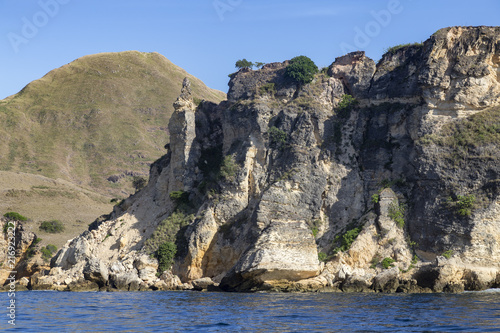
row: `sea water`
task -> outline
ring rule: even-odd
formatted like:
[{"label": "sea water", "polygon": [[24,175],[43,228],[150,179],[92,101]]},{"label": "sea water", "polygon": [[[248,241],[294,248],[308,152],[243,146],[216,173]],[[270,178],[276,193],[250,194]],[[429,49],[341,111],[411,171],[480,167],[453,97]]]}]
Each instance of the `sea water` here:
[{"label": "sea water", "polygon": [[87,292],[79,293],[69,292],[29,291],[16,293],[16,326],[9,325],[7,314],[8,299],[6,293],[0,294],[5,314],[0,322],[0,329],[24,332],[304,332],[500,332],[500,290],[493,289],[483,292],[467,292],[459,294],[377,294],[365,293],[259,293],[171,292]]}]

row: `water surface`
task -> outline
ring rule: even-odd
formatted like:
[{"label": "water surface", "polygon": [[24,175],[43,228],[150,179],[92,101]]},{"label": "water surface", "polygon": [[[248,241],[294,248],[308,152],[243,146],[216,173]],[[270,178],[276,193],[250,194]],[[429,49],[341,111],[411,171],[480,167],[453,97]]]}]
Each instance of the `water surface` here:
[{"label": "water surface", "polygon": [[[42,291],[20,292],[16,294],[16,331],[25,332],[235,332],[299,332],[303,331],[328,332],[500,332],[500,290],[490,290],[485,292],[454,294],[384,294],[308,293],[304,294],[268,293],[245,294],[239,293],[167,292],[104,293],[100,292],[77,293]],[[6,309],[0,324],[0,329],[12,330],[12,326],[7,324]],[[1,293],[2,305],[8,306],[7,293]]]}]

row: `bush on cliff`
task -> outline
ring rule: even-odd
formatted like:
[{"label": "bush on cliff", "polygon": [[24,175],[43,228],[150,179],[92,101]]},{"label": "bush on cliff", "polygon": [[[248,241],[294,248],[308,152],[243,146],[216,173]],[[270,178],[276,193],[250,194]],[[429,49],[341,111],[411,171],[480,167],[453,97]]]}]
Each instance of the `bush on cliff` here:
[{"label": "bush on cliff", "polygon": [[334,255],[340,251],[344,252],[348,250],[361,231],[362,229],[361,227],[358,227],[351,229],[340,235],[337,235],[334,240],[333,244],[339,244],[340,242],[340,246],[336,247],[332,251]]},{"label": "bush on cliff", "polygon": [[189,199],[190,194],[189,192],[181,191],[174,191],[168,194],[171,200],[175,202],[176,206],[176,211],[189,212],[192,208],[192,204],[190,200]]},{"label": "bush on cliff", "polygon": [[4,214],[4,217],[10,221],[12,220],[19,221],[27,221],[28,219],[24,216],[16,212],[9,212]]},{"label": "bush on cliff", "polygon": [[187,216],[182,212],[178,211],[173,213],[167,218],[161,221],[149,239],[147,239],[144,245],[143,250],[149,254],[151,254],[155,252],[159,249],[160,245],[166,242],[175,242],[177,233],[183,228],[189,224],[193,216]]},{"label": "bush on cliff", "polygon": [[313,61],[309,58],[305,56],[299,56],[291,59],[290,63],[286,69],[285,76],[291,80],[299,84],[306,84],[310,83],[313,79],[315,74],[318,73],[318,68]]},{"label": "bush on cliff", "polygon": [[42,254],[42,259],[43,257],[44,261],[49,261],[55,253],[57,251],[57,247],[54,245],[50,244],[45,247],[42,247],[40,250]]},{"label": "bush on cliff", "polygon": [[398,227],[403,228],[405,224],[404,216],[405,210],[406,208],[404,204],[399,204],[399,206],[396,202],[392,202],[389,206],[388,214],[389,218],[390,218],[395,221],[398,226]]},{"label": "bush on cliff", "polygon": [[145,177],[135,176],[133,178],[132,184],[136,192],[140,191],[142,189],[147,185],[147,181]]},{"label": "bush on cliff", "polygon": [[396,261],[395,260],[389,257],[387,257],[383,259],[381,263],[384,268],[387,269],[388,269],[394,265],[392,264]]},{"label": "bush on cliff", "polygon": [[423,43],[421,43],[415,42],[417,43],[413,43],[401,44],[390,47],[384,50],[384,54],[389,53],[394,54],[401,49],[412,46],[417,47],[423,47]]},{"label": "bush on cliff", "polygon": [[233,155],[228,155],[224,157],[220,170],[219,175],[224,179],[230,182],[234,181],[235,179],[236,174],[238,170],[238,164],[236,163]]},{"label": "bush on cliff", "polygon": [[269,138],[271,145],[277,148],[282,148],[286,145],[288,140],[288,136],[286,132],[274,126],[273,126],[268,129]]},{"label": "bush on cliff", "polygon": [[428,134],[422,137],[419,141],[420,144],[425,145],[435,144],[442,147],[451,148],[449,152],[447,152],[445,156],[457,164],[474,155],[474,149],[500,145],[500,107],[495,107],[473,115],[463,119],[445,124],[438,133]]},{"label": "bush on cliff", "polygon": [[454,208],[454,209],[458,215],[463,216],[469,216],[472,214],[472,210],[474,209],[476,201],[476,199],[474,195],[458,195],[456,199],[454,201],[450,196],[447,200],[448,205],[450,208]]},{"label": "bush on cliff", "polygon": [[249,61],[245,59],[241,59],[243,60],[239,60],[235,63],[235,67],[239,69],[244,68],[252,68],[254,65],[254,63]]},{"label": "bush on cliff", "polygon": [[348,115],[349,117],[351,111],[359,104],[358,102],[353,96],[345,94],[346,95],[343,95],[341,100],[338,105],[337,104],[336,111],[337,115],[341,118],[348,118]]},{"label": "bush on cliff", "polygon": [[162,244],[161,244],[157,252],[157,258],[159,263],[158,270],[160,274],[167,270],[172,266],[173,262],[173,260],[177,251],[177,249],[176,245],[172,242],[166,242]]}]

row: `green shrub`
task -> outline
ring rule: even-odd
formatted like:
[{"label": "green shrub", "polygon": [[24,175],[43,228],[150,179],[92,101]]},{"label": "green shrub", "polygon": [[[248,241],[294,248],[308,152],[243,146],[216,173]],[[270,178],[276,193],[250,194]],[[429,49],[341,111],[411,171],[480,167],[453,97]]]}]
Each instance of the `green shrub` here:
[{"label": "green shrub", "polygon": [[371,265],[370,268],[375,269],[378,264],[379,264],[381,259],[379,255],[378,254],[374,256],[371,261]]},{"label": "green shrub", "polygon": [[44,231],[48,233],[59,233],[63,231],[64,231],[64,226],[61,221],[57,220],[53,220],[51,221],[45,221],[40,224],[39,229],[39,230]]},{"label": "green shrub", "polygon": [[450,259],[453,254],[453,251],[452,250],[448,250],[446,251],[441,255],[443,256],[447,259]]},{"label": "green shrub", "polygon": [[219,174],[222,178],[227,180],[228,181],[234,181],[235,179],[236,174],[238,170],[238,164],[236,163],[233,155],[228,155],[224,157],[224,158],[221,165]]},{"label": "green shrub", "polygon": [[135,176],[133,178],[132,184],[136,192],[141,190],[142,189],[147,185],[147,181],[145,177]]},{"label": "green shrub", "polygon": [[311,220],[307,222],[307,224],[311,230],[313,237],[317,238],[316,237],[319,231],[320,225],[321,227],[322,221],[319,219],[315,219],[317,220]]},{"label": "green shrub", "polygon": [[3,215],[6,219],[10,220],[21,221],[27,221],[28,219],[28,218],[16,212],[8,212]]},{"label": "green shrub", "polygon": [[423,43],[409,43],[405,44],[401,44],[391,47],[387,48],[384,53],[389,53],[394,54],[399,50],[406,47],[413,46],[423,47]]},{"label": "green shrub", "polygon": [[326,262],[328,258],[327,254],[323,252],[319,252],[318,255],[318,260],[321,262]]},{"label": "green shrub", "polygon": [[45,261],[49,261],[55,253],[57,251],[57,247],[54,245],[50,244],[45,247],[42,247],[41,249],[42,257]]},{"label": "green shrub", "polygon": [[383,259],[381,263],[384,268],[387,269],[390,267],[392,267],[394,262],[395,262],[395,260],[389,257],[387,257]]},{"label": "green shrub", "polygon": [[467,216],[471,215],[472,210],[476,201],[475,197],[474,195],[470,195],[464,196],[458,195],[458,200],[457,204],[458,210],[458,214],[463,216]]},{"label": "green shrub", "polygon": [[290,63],[286,69],[285,74],[286,77],[299,84],[306,84],[310,83],[313,79],[315,74],[318,73],[318,68],[313,61],[309,58],[305,56],[299,56],[291,59]]},{"label": "green shrub", "polygon": [[373,194],[371,197],[371,202],[375,204],[377,204],[378,203],[380,198],[379,199],[379,194]]},{"label": "green shrub", "polygon": [[273,126],[269,128],[268,132],[271,145],[278,147],[282,147],[287,144],[288,138],[287,133]]},{"label": "green shrub", "polygon": [[4,223],[3,229],[3,233],[6,234],[7,234],[9,226],[10,227],[14,227],[14,225],[13,225],[8,222]]},{"label": "green shrub", "polygon": [[476,199],[474,195],[468,195],[464,196],[462,195],[458,195],[456,200],[454,200],[450,198],[448,198],[448,202],[450,206],[455,208],[457,213],[458,214],[462,216],[470,216],[475,205]]},{"label": "green shrub", "polygon": [[165,242],[159,246],[157,253],[157,257],[159,264],[158,269],[158,273],[162,273],[166,270],[167,270],[172,266],[174,257],[175,257],[177,250],[177,249],[176,245],[172,242]]},{"label": "green shrub", "polygon": [[155,230],[152,234],[150,238],[145,241],[143,249],[146,253],[150,254],[154,253],[158,250],[160,245],[166,242],[175,242],[177,233],[184,227],[188,225],[194,217],[183,214],[185,213],[178,211],[173,213],[168,217],[160,222]]},{"label": "green shrub", "polygon": [[174,191],[170,193],[169,194],[170,199],[174,201],[177,204],[188,204],[189,202],[189,192],[181,191]]},{"label": "green shrub", "polygon": [[340,251],[344,252],[348,250],[361,231],[361,227],[357,227],[347,231],[343,234],[339,235],[336,236],[334,240],[334,244],[340,244],[338,247],[334,248],[333,253],[335,254],[339,252]]},{"label": "green shrub", "polygon": [[275,83],[266,83],[266,84],[262,86],[259,88],[259,92],[262,94],[269,94],[273,96],[277,93],[276,92]]},{"label": "green shrub", "polygon": [[352,96],[346,94],[342,96],[341,100],[338,105],[337,104],[336,111],[337,115],[341,118],[347,118],[352,110],[360,103]]},{"label": "green shrub", "polygon": [[27,259],[28,259],[32,258],[35,254],[36,251],[35,250],[33,247],[30,247],[26,250],[25,254]]},{"label": "green shrub", "polygon": [[395,221],[397,225],[401,228],[403,228],[405,224],[404,216],[405,208],[404,204],[401,204],[397,205],[396,202],[392,202],[389,206],[388,216]]}]

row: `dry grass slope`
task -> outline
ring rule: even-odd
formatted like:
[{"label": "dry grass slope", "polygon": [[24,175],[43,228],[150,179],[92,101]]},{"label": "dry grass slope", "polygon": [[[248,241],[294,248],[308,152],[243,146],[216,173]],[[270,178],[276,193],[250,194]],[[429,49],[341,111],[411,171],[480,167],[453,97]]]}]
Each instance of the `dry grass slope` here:
[{"label": "dry grass slope", "polygon": [[[61,178],[85,187],[89,187],[102,194],[124,197],[132,192],[131,175],[147,175],[150,163],[164,154],[164,146],[168,141],[167,123],[173,110],[172,104],[180,93],[183,78],[187,76],[191,79],[193,91],[196,98],[218,102],[225,99],[225,93],[208,88],[200,81],[172,63],[160,54],[129,51],[118,53],[108,53],[86,56],[50,72],[40,79],[29,84],[19,93],[0,101],[0,170],[37,174],[56,179]],[[113,183],[105,180],[112,175],[119,176],[120,181]]]},{"label": "dry grass slope", "polygon": [[[59,248],[68,240],[78,235],[87,228],[89,223],[99,216],[111,212],[113,207],[110,203],[110,198],[79,187],[69,182],[60,179],[56,180],[37,175],[4,171],[0,171],[0,216],[11,211],[17,212],[31,220],[24,224],[32,229],[42,241],[41,245],[54,244]],[[63,233],[51,234],[39,230],[39,226],[42,221],[59,220],[64,223],[65,229]]]}]

